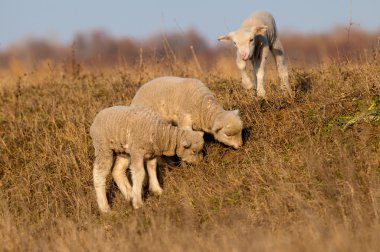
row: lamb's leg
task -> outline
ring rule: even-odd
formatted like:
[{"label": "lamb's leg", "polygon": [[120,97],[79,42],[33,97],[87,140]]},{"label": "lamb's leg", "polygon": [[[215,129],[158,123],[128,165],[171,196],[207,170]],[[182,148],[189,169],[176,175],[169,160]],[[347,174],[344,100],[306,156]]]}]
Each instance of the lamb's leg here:
[{"label": "lamb's leg", "polygon": [[157,160],[156,158],[147,161],[147,169],[149,177],[149,190],[156,195],[161,195],[163,191],[163,190],[160,185],[157,178]]},{"label": "lamb's leg", "polygon": [[259,63],[258,59],[254,59],[254,57],[251,61],[252,65],[253,77],[253,95],[256,96],[257,96],[257,79],[256,74],[257,76],[257,70],[259,67]]},{"label": "lamb's leg", "polygon": [[113,169],[112,174],[113,177],[115,182],[122,193],[127,200],[128,201],[131,199],[132,195],[132,188],[130,184],[126,175],[126,170],[129,165],[130,161],[130,158],[125,156],[117,156]]},{"label": "lamb's leg", "polygon": [[254,96],[257,96],[257,73],[260,63],[260,59],[258,58],[254,58],[251,60],[252,64],[254,81],[254,88],[253,86]]},{"label": "lamb's leg", "polygon": [[108,153],[103,153],[96,155],[93,168],[93,177],[94,185],[96,193],[97,201],[100,211],[105,213],[110,211],[110,207],[106,196],[106,178],[108,174],[109,174],[112,167],[113,159],[113,153],[111,152],[106,152]]},{"label": "lamb's leg", "polygon": [[132,154],[131,152],[131,163],[130,167],[131,171],[133,185],[132,186],[132,204],[135,210],[136,209],[141,208],[143,204],[142,197],[142,188],[145,175],[144,164],[144,155],[142,154]]},{"label": "lamb's leg", "polygon": [[284,52],[282,44],[278,38],[273,45],[272,49],[272,53],[274,57],[276,63],[277,71],[281,81],[281,87],[283,91],[287,93],[290,97],[294,97],[293,96],[289,83],[288,78],[288,71],[285,59]]},{"label": "lamb's leg", "polygon": [[[256,72],[257,80],[257,96],[261,98],[266,98],[266,93],[265,88],[264,81],[266,70],[266,65],[269,54],[269,48],[268,46],[264,46],[261,53],[257,63],[257,74]],[[255,65],[254,68],[256,68]]]},{"label": "lamb's leg", "polygon": [[238,52],[237,56],[236,61],[237,66],[241,72],[242,80],[242,86],[246,89],[248,90],[254,88],[255,85],[254,84],[250,78],[246,70],[246,64],[247,62],[241,59],[241,58]]}]

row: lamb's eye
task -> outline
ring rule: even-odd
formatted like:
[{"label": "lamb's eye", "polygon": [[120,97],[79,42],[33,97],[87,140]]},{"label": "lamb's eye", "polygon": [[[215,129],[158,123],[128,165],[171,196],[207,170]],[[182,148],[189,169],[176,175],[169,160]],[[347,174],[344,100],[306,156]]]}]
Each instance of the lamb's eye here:
[{"label": "lamb's eye", "polygon": [[248,41],[250,41],[250,43],[254,41],[254,39],[252,38]]}]

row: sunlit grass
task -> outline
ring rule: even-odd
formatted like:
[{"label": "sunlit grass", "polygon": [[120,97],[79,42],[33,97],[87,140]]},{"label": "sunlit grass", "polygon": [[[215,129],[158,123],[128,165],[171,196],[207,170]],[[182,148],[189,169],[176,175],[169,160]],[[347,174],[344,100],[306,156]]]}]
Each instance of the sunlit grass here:
[{"label": "sunlit grass", "polygon": [[[240,87],[233,61],[227,68],[225,60],[209,72],[202,72],[192,63],[173,62],[171,66],[162,68],[144,61],[137,67],[122,66],[112,69],[87,68],[74,62],[62,64],[44,61],[31,72],[15,62],[13,69],[1,71],[0,88],[0,250],[5,251],[56,250],[63,251],[112,251],[116,250],[143,251],[309,251],[335,250],[375,251],[380,248],[379,232],[380,188],[380,128],[379,119],[380,63],[376,60],[356,64],[348,63],[330,64],[309,69],[290,69],[290,82],[296,93],[295,101],[289,101],[282,96],[275,73],[270,73],[267,79],[269,97],[268,102],[262,103]],[[206,83],[226,109],[239,109],[246,128],[246,142],[240,150],[234,150],[212,141],[206,143],[206,156],[203,162],[194,166],[176,166],[164,159],[160,164],[164,193],[160,198],[146,194],[144,208],[135,212],[110,180],[108,189],[113,211],[111,215],[100,215],[96,203],[92,180],[92,165],[94,154],[88,131],[95,114],[104,107],[129,103],[139,86],[150,79],[162,75],[195,76]]]}]

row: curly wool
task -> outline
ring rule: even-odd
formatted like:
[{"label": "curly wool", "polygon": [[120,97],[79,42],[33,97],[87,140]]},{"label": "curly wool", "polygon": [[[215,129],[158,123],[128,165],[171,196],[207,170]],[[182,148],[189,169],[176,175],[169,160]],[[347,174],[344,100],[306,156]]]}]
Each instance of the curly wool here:
[{"label": "curly wool", "polygon": [[211,132],[212,127],[217,116],[225,112],[222,106],[218,104],[214,95],[202,82],[196,79],[173,77],[160,77],[145,84],[138,90],[130,105],[135,106],[139,105],[146,106],[156,111],[161,115],[163,119],[176,124],[180,121],[179,117],[189,115],[191,118],[193,130],[201,130],[207,132]]},{"label": "curly wool", "polygon": [[164,121],[155,113],[147,108],[122,106],[115,106],[103,110],[99,112],[90,128],[90,133],[94,143],[95,150],[100,151],[103,149],[111,149],[117,152],[127,152],[132,149],[142,149],[152,155],[161,155],[163,151],[169,151],[175,153],[178,132],[178,128],[172,126]]}]

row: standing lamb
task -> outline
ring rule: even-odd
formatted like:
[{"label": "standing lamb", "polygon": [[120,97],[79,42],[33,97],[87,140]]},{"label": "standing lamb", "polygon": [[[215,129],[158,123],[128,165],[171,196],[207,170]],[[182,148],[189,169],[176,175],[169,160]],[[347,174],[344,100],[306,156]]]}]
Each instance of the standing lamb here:
[{"label": "standing lamb", "polygon": [[[132,204],[135,209],[140,208],[143,204],[141,195],[142,185],[145,176],[144,161],[146,161],[149,178],[149,190],[156,194],[161,194],[162,190],[157,180],[156,171],[156,157],[163,155],[168,156],[172,156],[176,154],[186,162],[195,163],[203,159],[203,155],[202,151],[204,142],[203,137],[203,132],[197,132],[178,128],[171,125],[160,118],[158,114],[146,108],[139,107],[115,106],[101,111],[97,114],[90,128],[90,133],[95,150],[95,158],[93,170],[93,176],[97,199],[99,207],[102,212],[108,212],[110,209],[106,196],[106,178],[114,165],[112,175],[117,185],[122,193],[128,201],[132,198]],[[130,162],[133,186],[131,187],[126,174],[126,170]],[[117,157],[114,163],[114,156]]]},{"label": "standing lamb", "polygon": [[159,77],[143,85],[137,92],[131,103],[132,106],[146,106],[159,113],[162,118],[167,121],[182,128],[186,128],[196,130],[200,130],[212,134],[215,139],[236,149],[242,146],[242,134],[243,124],[238,114],[238,110],[228,111],[224,110],[222,106],[218,104],[212,92],[200,81],[196,79],[175,77]]},{"label": "standing lamb", "polygon": [[[277,71],[281,80],[282,89],[286,91],[291,98],[292,96],[292,92],[288,80],[288,72],[285,60],[283,47],[279,39],[276,24],[274,18],[270,13],[263,11],[257,11],[244,21],[240,27],[240,28],[218,38],[219,41],[232,40],[237,48],[237,55],[236,62],[238,67],[241,72],[242,80],[242,86],[247,89],[253,88],[255,90],[258,97],[265,98],[266,94],[264,84],[264,80],[266,68],[266,64],[270,51],[274,57],[276,63]],[[253,66],[253,73],[254,81],[251,80],[246,71],[246,63],[249,59]]]}]

